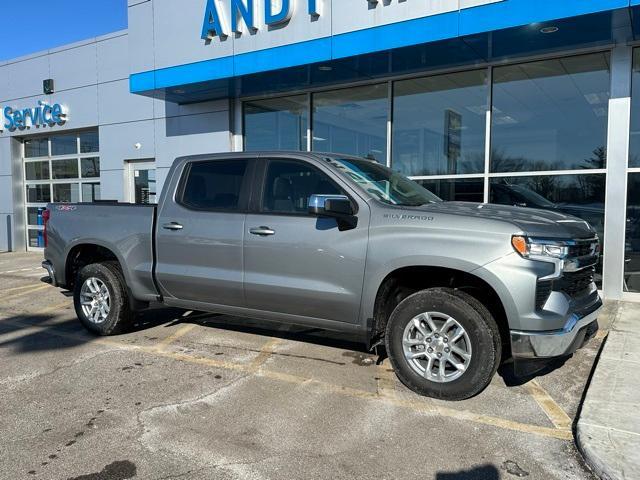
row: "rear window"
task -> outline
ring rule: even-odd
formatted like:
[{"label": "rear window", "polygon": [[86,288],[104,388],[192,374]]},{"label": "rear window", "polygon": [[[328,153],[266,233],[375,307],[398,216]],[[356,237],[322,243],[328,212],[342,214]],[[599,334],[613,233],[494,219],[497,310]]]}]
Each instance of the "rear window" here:
[{"label": "rear window", "polygon": [[182,204],[196,209],[230,211],[239,210],[242,187],[248,164],[248,160],[224,160],[216,161],[194,162],[189,168],[182,196]]}]

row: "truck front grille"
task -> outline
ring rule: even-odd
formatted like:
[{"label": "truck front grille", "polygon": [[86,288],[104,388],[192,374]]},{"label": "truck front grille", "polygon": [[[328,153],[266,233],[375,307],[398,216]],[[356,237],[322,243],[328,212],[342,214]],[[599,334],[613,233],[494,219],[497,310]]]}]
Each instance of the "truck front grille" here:
[{"label": "truck front grille", "polygon": [[565,272],[560,279],[552,281],[538,281],[536,287],[535,303],[538,310],[542,310],[553,291],[563,292],[571,298],[579,298],[589,294],[591,291],[591,287],[594,281],[595,269],[593,266],[576,272]]},{"label": "truck front grille", "polygon": [[593,282],[594,282],[595,268],[591,267],[575,272],[565,272],[562,277],[562,278],[554,282],[554,290],[563,291],[572,298],[580,297],[588,293]]},{"label": "truck front grille", "polygon": [[575,245],[571,245],[569,249],[569,257],[578,258],[588,256],[592,256],[597,255],[598,251],[598,239],[594,238],[595,239],[581,240],[577,240]]},{"label": "truck front grille", "polygon": [[551,293],[553,286],[553,282],[549,281],[540,281],[537,283],[536,294],[536,308],[540,310],[544,307]]}]

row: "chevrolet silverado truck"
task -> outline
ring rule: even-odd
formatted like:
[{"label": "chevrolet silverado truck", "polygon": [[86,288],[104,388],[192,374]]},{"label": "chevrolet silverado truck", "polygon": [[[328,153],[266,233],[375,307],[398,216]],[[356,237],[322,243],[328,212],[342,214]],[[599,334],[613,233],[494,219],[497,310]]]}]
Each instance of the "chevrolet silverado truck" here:
[{"label": "chevrolet silverado truck", "polygon": [[44,214],[46,245],[43,264],[53,285],[73,291],[75,309],[82,324],[97,335],[110,335],[125,331],[139,310],[155,304],[332,330],[358,336],[371,347],[384,346],[399,380],[422,395],[451,400],[467,399],[485,389],[502,361],[567,356],[579,349],[598,331],[597,317],[602,305],[593,277],[601,246],[595,231],[587,222],[560,212],[496,205],[443,201],[417,183],[372,160],[334,154],[265,152],[221,154],[177,158],[168,173],[158,205],[104,204],[49,204]]}]

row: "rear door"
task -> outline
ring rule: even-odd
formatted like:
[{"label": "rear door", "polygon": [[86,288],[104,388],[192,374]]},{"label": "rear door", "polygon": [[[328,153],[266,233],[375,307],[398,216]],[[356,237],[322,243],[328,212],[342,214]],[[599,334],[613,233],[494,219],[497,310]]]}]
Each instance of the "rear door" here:
[{"label": "rear door", "polygon": [[300,159],[261,159],[261,188],[256,189],[252,210],[258,211],[247,216],[245,235],[245,291],[248,308],[347,323],[356,323],[358,319],[368,239],[369,206],[351,192],[350,196],[354,205],[359,209],[357,228],[340,231],[336,220],[331,218],[319,218],[308,214],[308,200],[312,194],[347,194],[344,186],[317,165]]},{"label": "rear door", "polygon": [[237,158],[200,160],[190,161],[185,164],[178,184],[174,186],[176,197],[167,196],[158,214],[157,239],[157,262],[156,275],[163,294],[182,301],[234,306],[244,306],[243,283],[243,245],[249,190],[255,164],[251,157],[241,156]]}]

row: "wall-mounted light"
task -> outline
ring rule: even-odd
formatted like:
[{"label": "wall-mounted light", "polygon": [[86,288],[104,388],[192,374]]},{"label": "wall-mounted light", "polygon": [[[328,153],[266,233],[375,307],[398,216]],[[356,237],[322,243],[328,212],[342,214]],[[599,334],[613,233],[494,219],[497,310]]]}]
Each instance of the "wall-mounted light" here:
[{"label": "wall-mounted light", "polygon": [[544,34],[550,34],[555,33],[559,31],[559,28],[555,26],[550,26],[539,29],[541,30],[539,31]]},{"label": "wall-mounted light", "polygon": [[54,80],[52,79],[46,79],[44,80],[43,81],[43,93],[47,95],[53,94],[55,89],[54,86]]}]

